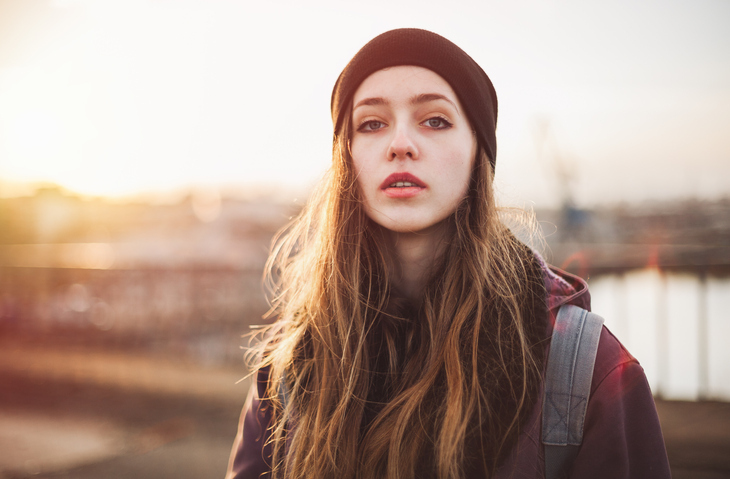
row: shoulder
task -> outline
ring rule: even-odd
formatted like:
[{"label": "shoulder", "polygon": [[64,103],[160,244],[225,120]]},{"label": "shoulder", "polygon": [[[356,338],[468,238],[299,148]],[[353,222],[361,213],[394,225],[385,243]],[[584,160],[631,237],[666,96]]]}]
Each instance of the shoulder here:
[{"label": "shoulder", "polygon": [[591,390],[592,395],[611,375],[622,374],[627,372],[640,373],[643,377],[643,370],[638,362],[621,343],[606,326],[603,326],[600,337],[596,357],[593,374]]},{"label": "shoulder", "polygon": [[670,478],[670,473],[663,438],[652,394],[642,368],[639,363],[604,325],[601,333],[592,380],[591,391],[584,426],[584,437],[582,446],[574,464],[572,477],[613,478],[618,477],[660,479]]},{"label": "shoulder", "polygon": [[258,371],[241,414],[236,437],[229,460],[226,479],[257,479],[262,477],[270,471],[271,446],[270,439],[271,434],[272,408],[265,396],[266,389],[269,378],[269,367],[264,367]]}]

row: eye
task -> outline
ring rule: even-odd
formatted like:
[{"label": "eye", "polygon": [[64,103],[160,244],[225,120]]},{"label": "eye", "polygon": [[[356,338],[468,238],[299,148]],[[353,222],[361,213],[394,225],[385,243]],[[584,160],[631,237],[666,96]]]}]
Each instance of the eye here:
[{"label": "eye", "polygon": [[362,132],[369,132],[376,131],[384,127],[385,127],[385,123],[377,120],[369,120],[364,122],[358,127],[357,131]]},{"label": "eye", "polygon": [[445,119],[437,116],[438,117],[433,117],[426,120],[421,124],[429,128],[436,129],[444,129],[449,128],[453,125]]}]

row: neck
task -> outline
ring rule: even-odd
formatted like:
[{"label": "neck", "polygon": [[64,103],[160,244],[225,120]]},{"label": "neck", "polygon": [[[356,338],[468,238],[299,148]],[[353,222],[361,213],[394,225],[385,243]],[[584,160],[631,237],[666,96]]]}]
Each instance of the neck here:
[{"label": "neck", "polygon": [[420,299],[432,268],[445,249],[448,227],[445,221],[426,231],[416,232],[399,232],[387,231],[386,236],[390,245],[389,251],[394,264],[393,272],[390,279],[397,289],[409,299],[418,302]]}]

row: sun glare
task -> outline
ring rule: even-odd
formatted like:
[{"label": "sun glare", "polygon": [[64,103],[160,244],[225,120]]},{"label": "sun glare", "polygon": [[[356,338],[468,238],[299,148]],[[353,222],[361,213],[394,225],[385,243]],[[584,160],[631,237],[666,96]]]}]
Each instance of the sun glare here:
[{"label": "sun glare", "polygon": [[[190,159],[185,143],[194,135],[189,126],[191,113],[185,93],[196,80],[194,71],[182,59],[168,53],[175,51],[174,45],[165,43],[160,15],[151,15],[149,2],[66,2],[55,2],[56,7],[83,7],[87,19],[74,30],[53,29],[45,35],[35,35],[32,40],[38,47],[18,65],[0,70],[0,176],[9,181],[48,181],[62,184],[70,189],[92,195],[123,195],[146,187],[161,188],[177,186],[186,179],[177,174],[181,169],[170,171],[170,157],[176,157],[179,166]],[[183,32],[174,32],[172,38],[180,38]],[[135,27],[137,33],[131,36],[129,29]]]},{"label": "sun glare", "polygon": [[[561,5],[532,1],[529,9],[515,4],[483,7],[496,22],[484,30],[482,17],[456,1],[452,15],[434,19],[428,9],[395,2],[387,18],[355,5],[326,1],[304,6],[289,0],[281,3],[127,0],[53,0],[49,2],[16,2],[29,25],[3,36],[0,52],[0,180],[7,182],[53,182],[83,194],[115,196],[201,185],[233,185],[278,184],[282,189],[305,188],[318,179],[329,164],[331,129],[328,107],[332,85],[355,49],[378,33],[407,23],[440,32],[470,52],[492,77],[500,97],[498,181],[515,186],[517,197],[541,202],[555,196],[547,158],[539,158],[535,124],[548,120],[561,152],[581,159],[581,197],[614,201],[619,172],[631,169],[637,186],[630,189],[640,196],[688,195],[727,191],[727,144],[723,128],[728,119],[727,71],[720,61],[728,36],[719,19],[699,8],[674,5],[660,23],[643,22],[652,8],[630,10],[636,15],[625,15],[623,8],[573,1]],[[653,171],[670,163],[669,170],[686,172],[660,181]],[[620,41],[607,40],[621,27]],[[525,179],[524,170],[538,171]]]}]

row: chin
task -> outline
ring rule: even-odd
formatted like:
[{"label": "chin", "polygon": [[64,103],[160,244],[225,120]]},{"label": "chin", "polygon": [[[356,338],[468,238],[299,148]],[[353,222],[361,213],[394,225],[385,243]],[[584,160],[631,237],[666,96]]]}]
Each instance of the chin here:
[{"label": "chin", "polygon": [[411,217],[399,219],[390,217],[386,218],[371,217],[371,220],[386,230],[393,233],[404,234],[426,234],[440,230],[444,227],[445,223],[444,219],[440,218],[436,220],[421,220]]}]

